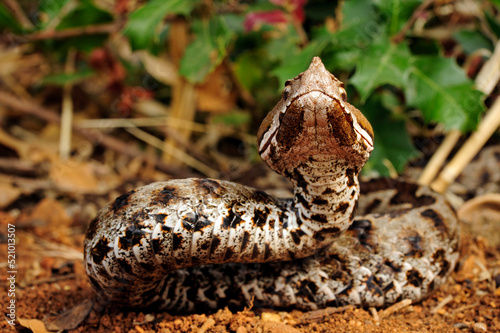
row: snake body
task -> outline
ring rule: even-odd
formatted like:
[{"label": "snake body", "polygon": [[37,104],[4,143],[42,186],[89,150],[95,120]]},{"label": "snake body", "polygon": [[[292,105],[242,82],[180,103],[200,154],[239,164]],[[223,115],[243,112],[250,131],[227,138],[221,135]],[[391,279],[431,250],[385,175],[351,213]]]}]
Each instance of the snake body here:
[{"label": "snake body", "polygon": [[[358,174],[373,150],[373,130],[363,114],[347,102],[343,84],[325,69],[317,56],[306,71],[286,83],[281,100],[264,120],[257,134],[261,157],[272,169],[288,178],[294,184],[294,198],[278,199],[256,189],[225,181],[212,179],[184,179],[150,184],[122,195],[104,207],[90,224],[85,239],[85,261],[87,274],[100,300],[128,307],[151,307],[189,312],[231,306],[242,307],[250,302],[264,306],[291,307],[308,310],[337,305],[385,306],[407,297],[418,302],[444,282],[458,259],[459,234],[455,212],[441,196],[424,187],[396,181],[374,181],[364,184],[361,200]],[[358,203],[359,208],[357,217],[354,210]]]}]

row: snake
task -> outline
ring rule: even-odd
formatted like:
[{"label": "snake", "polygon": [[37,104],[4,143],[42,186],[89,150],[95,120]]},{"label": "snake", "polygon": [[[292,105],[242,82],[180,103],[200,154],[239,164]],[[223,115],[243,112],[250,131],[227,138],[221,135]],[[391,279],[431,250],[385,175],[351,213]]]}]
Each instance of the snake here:
[{"label": "snake", "polygon": [[197,178],[175,179],[142,186],[120,196],[100,210],[87,229],[84,244],[85,269],[99,302],[126,308],[149,308],[183,312],[216,310],[223,307],[242,308],[249,305],[271,308],[291,308],[309,310],[352,304],[362,307],[384,307],[405,299],[419,302],[447,281],[459,258],[459,226],[455,212],[443,196],[426,187],[395,179],[375,179],[361,183],[358,176],[374,147],[374,131],[362,112],[348,103],[344,84],[327,70],[319,57],[314,57],[308,69],[286,83],[280,101],[264,119],[257,133],[260,157],[271,169],[289,179],[293,186],[293,198],[276,198],[263,191],[224,180]]}]

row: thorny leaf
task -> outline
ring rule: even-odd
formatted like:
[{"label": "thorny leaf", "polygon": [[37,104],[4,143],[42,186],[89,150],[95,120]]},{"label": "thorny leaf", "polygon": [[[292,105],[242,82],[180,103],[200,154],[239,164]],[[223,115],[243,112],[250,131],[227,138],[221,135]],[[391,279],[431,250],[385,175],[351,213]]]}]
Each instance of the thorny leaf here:
[{"label": "thorny leaf", "polygon": [[377,14],[381,20],[386,22],[388,35],[392,36],[398,32],[406,23],[414,13],[417,6],[423,2],[420,0],[380,0],[373,2],[377,5],[378,12]]},{"label": "thorny leaf", "polygon": [[407,104],[420,109],[426,121],[431,121],[443,123],[447,129],[458,129],[465,131],[474,129],[477,125],[480,115],[485,109],[482,99],[483,94],[475,89],[473,83],[466,76],[463,70],[456,64],[454,59],[445,58],[438,56],[421,56],[414,61],[407,71],[406,78],[405,95],[407,99]]},{"label": "thorny leaf", "polygon": [[412,57],[406,43],[395,44],[390,42],[388,38],[380,39],[369,46],[365,52],[359,64],[356,68],[355,74],[350,81],[356,88],[359,91],[362,101],[365,101],[372,92],[378,87],[384,84],[391,84],[399,88],[403,88],[404,84],[404,73],[407,69],[410,63]]}]

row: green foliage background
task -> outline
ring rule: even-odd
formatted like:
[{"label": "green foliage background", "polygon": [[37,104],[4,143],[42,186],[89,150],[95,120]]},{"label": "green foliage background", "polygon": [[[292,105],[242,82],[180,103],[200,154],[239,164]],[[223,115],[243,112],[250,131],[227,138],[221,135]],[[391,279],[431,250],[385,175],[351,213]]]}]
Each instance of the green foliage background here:
[{"label": "green foliage background", "polygon": [[[412,111],[419,110],[424,124],[439,123],[446,129],[474,130],[485,107],[482,95],[454,58],[446,55],[442,41],[412,33],[414,14],[424,2],[417,0],[382,0],[310,1],[304,5],[305,22],[294,21],[292,9],[304,4],[300,1],[275,1],[259,0],[240,3],[236,1],[168,0],[153,0],[144,3],[126,15],[121,33],[126,36],[133,51],[144,50],[153,54],[167,52],[166,43],[170,30],[170,17],[183,16],[191,28],[192,40],[186,49],[180,64],[179,73],[192,83],[200,83],[224,60],[229,61],[239,82],[254,98],[257,104],[253,111],[259,119],[276,101],[285,81],[307,68],[313,56],[320,56],[328,69],[340,79],[348,83],[348,100],[363,111],[373,125],[376,135],[376,149],[366,169],[388,175],[387,160],[400,172],[409,159],[416,156],[417,152],[406,129]],[[38,16],[44,18],[37,22],[33,31],[24,31],[5,7],[0,4],[0,28],[19,34],[26,34],[44,30],[54,17],[63,17],[56,29],[65,29],[112,22],[118,20],[117,15],[99,7],[98,2],[81,0],[67,13],[60,15],[70,0],[42,0],[38,6]],[[500,6],[500,1],[475,1],[484,12],[483,20],[466,29],[457,26],[450,38],[461,46],[466,56],[483,49],[491,51],[500,34],[500,25],[497,19]],[[60,41],[45,41],[43,46],[63,63],[66,49],[73,46],[87,53],[105,43],[108,36],[104,34],[77,37]],[[288,19],[286,23],[276,24],[262,22],[248,32],[244,27],[249,14],[280,10]],[[83,63],[72,77],[56,73],[45,81],[62,84],[67,81],[85,79],[90,73],[89,67]],[[142,68],[130,63],[125,65],[133,78]],[[438,26],[444,23],[431,21],[425,24]],[[236,3],[238,10],[230,10]],[[439,6],[441,1],[435,1],[434,6]],[[410,29],[404,28],[410,20]]]}]

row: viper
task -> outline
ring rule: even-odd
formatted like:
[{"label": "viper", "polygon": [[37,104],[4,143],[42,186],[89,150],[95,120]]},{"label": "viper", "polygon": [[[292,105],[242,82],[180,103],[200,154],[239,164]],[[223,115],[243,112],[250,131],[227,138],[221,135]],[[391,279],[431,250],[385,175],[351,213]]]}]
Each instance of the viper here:
[{"label": "viper", "polygon": [[228,306],[241,308],[250,303],[260,306],[308,310],[348,304],[382,307],[404,299],[420,301],[444,283],[457,262],[459,254],[459,229],[455,212],[442,196],[427,188],[396,180],[374,180],[360,185],[358,176],[374,147],[374,134],[370,124],[360,111],[347,102],[343,83],[326,70],[319,57],[315,57],[307,70],[285,83],[281,99],[263,121],[257,133],[259,154],[270,168],[290,180],[294,189],[294,198],[275,198],[262,191],[223,180],[192,178],[155,183],[134,189],[107,204],[90,223],[85,240],[84,259],[88,276],[100,301],[131,308],[150,307],[181,312],[203,311]]}]

